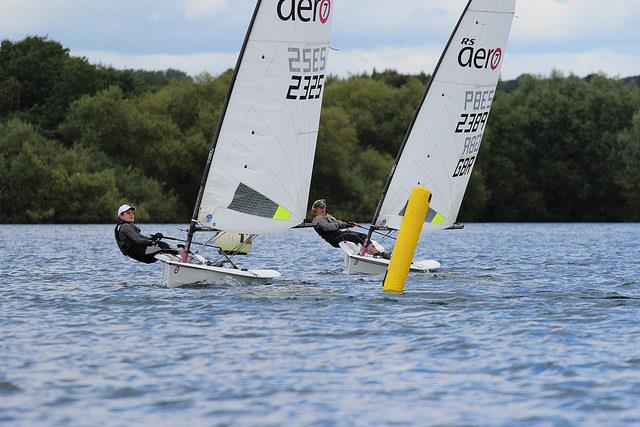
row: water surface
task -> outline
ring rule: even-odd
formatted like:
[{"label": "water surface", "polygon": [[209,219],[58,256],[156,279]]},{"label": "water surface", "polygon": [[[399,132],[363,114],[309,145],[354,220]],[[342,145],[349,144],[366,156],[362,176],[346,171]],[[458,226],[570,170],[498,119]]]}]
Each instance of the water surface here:
[{"label": "water surface", "polygon": [[[406,425],[640,425],[640,224],[468,224],[464,230],[441,232],[419,243],[417,258],[434,258],[444,264],[441,274],[409,276],[403,296],[381,293],[381,277],[343,275],[342,257],[311,230],[295,230],[257,240],[252,255],[241,261],[246,267],[278,269],[283,280],[267,286],[227,286],[191,289],[160,288],[160,266],[139,264],[121,255],[113,241],[113,225],[0,226],[2,265],[0,272],[0,425],[130,426],[135,425],[355,425],[359,426]],[[144,232],[180,236],[179,225],[141,225]]]}]

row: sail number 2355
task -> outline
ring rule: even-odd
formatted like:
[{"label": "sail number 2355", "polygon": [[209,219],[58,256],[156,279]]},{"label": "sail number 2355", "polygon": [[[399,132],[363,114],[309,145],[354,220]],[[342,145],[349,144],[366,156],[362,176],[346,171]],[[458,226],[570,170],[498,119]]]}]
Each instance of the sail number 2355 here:
[{"label": "sail number 2355", "polygon": [[327,48],[297,48],[289,47],[289,70],[292,74],[286,97],[288,99],[297,100],[318,99],[321,95],[324,83],[327,53]]}]

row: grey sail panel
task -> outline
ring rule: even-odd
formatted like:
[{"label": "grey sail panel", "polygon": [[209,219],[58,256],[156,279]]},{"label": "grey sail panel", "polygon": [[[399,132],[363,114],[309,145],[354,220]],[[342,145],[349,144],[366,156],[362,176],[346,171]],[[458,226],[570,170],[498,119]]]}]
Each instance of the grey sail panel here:
[{"label": "grey sail panel", "polygon": [[278,209],[278,204],[246,185],[241,183],[237,188],[232,201],[228,208],[235,211],[251,215],[267,218],[273,218]]}]

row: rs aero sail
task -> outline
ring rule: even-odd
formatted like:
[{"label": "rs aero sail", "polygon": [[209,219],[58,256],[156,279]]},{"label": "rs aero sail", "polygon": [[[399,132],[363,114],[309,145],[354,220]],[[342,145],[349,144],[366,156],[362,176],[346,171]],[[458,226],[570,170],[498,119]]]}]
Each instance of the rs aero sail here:
[{"label": "rs aero sail", "polygon": [[[432,197],[422,233],[433,232],[452,227],[455,223],[481,144],[498,82],[515,9],[515,0],[469,0],[444,50],[404,139],[374,214],[368,237],[369,241],[376,229],[399,230],[410,191],[417,185],[423,185],[431,191]],[[347,265],[347,271],[351,273],[385,273],[388,261],[361,256],[355,248],[343,244]],[[424,271],[436,269],[441,265],[433,260],[412,263],[412,271]]]},{"label": "rs aero sail", "polygon": [[330,40],[333,0],[258,0],[235,69],[233,77],[207,160],[188,233],[187,244],[181,256],[157,255],[163,263],[163,283],[171,287],[195,283],[212,284],[231,281],[236,282],[266,283],[280,276],[277,271],[238,269],[230,260],[225,264],[208,260],[192,252],[194,237],[200,231],[230,232],[251,235],[280,232],[303,222],[307,205],[325,81]]}]

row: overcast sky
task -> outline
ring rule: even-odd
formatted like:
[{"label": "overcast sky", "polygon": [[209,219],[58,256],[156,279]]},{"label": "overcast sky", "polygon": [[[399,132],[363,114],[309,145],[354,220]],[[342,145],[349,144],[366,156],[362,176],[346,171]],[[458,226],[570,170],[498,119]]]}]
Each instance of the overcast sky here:
[{"label": "overcast sky", "polygon": [[[233,66],[253,11],[256,0],[0,0],[0,39],[20,40],[28,35],[46,36],[61,43],[75,55],[85,56],[92,62],[122,68],[141,68],[150,70],[179,69],[194,75],[204,71],[215,75]],[[502,72],[503,79],[512,79],[523,73],[548,75],[553,69],[582,76],[595,72],[622,77],[640,75],[640,0],[517,0],[516,16]],[[332,0],[334,16],[332,46],[328,67],[331,73],[346,76],[352,73],[390,68],[409,73],[431,73],[467,0]]]}]

